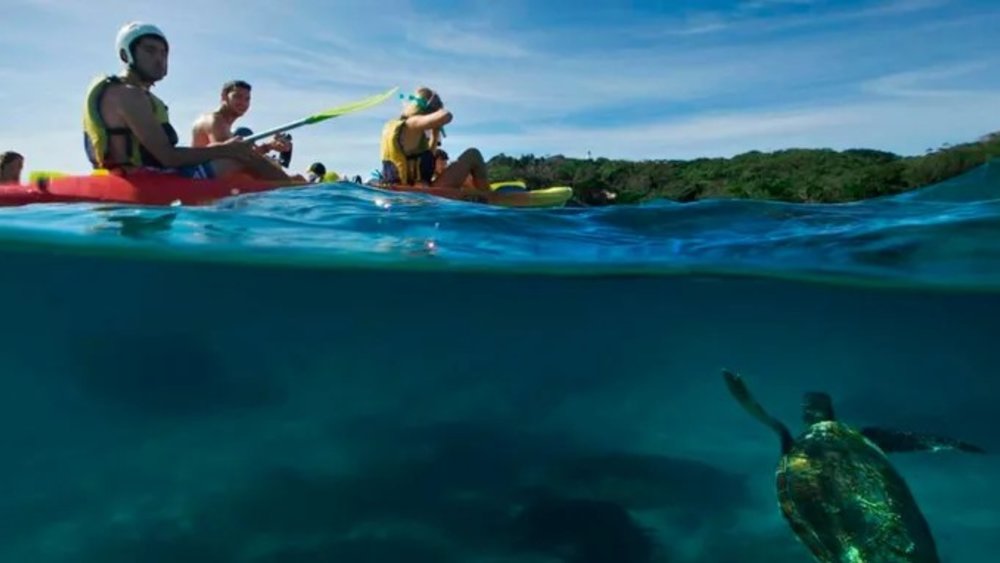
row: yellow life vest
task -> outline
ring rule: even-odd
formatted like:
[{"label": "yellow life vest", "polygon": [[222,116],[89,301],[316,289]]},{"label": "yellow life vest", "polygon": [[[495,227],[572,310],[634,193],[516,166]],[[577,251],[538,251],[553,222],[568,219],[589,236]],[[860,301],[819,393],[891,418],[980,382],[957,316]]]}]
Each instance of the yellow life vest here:
[{"label": "yellow life vest", "polygon": [[384,126],[381,139],[382,181],[387,184],[404,185],[413,185],[419,182],[430,182],[434,171],[434,159],[427,136],[422,136],[416,152],[407,153],[403,146],[402,134],[405,123],[406,117],[401,117],[388,121]]},{"label": "yellow life vest", "polygon": [[[84,147],[88,158],[95,169],[111,169],[126,166],[163,168],[163,164],[143,146],[137,136],[127,127],[109,128],[100,115],[100,104],[109,85],[124,83],[120,76],[103,76],[95,79],[89,87],[85,102],[83,119],[84,137]],[[165,103],[152,93],[148,93],[157,122],[162,126],[171,144],[175,147],[180,140],[176,131],[169,122],[168,108]],[[125,149],[127,156],[125,162],[115,162],[110,159],[109,141],[115,135],[124,136],[126,143]]]}]

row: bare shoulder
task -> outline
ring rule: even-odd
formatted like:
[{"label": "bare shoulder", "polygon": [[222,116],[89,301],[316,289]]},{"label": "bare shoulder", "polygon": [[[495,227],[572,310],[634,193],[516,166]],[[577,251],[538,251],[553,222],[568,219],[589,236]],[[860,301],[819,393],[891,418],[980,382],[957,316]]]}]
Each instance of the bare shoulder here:
[{"label": "bare shoulder", "polygon": [[149,101],[147,93],[141,88],[128,84],[120,84],[110,87],[105,96],[117,102],[120,106],[131,108],[140,107],[149,107]]},{"label": "bare shoulder", "polygon": [[216,121],[216,116],[215,112],[206,112],[197,116],[193,124],[194,128],[199,129],[210,129]]},{"label": "bare shoulder", "polygon": [[149,106],[143,91],[135,86],[120,83],[108,85],[100,105],[102,115],[109,125],[113,127],[121,126],[126,115],[134,115]]}]

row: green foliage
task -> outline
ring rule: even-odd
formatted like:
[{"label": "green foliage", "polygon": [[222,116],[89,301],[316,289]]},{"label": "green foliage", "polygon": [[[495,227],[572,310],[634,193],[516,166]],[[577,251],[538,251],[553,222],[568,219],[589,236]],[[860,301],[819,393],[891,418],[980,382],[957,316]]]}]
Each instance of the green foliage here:
[{"label": "green foliage", "polygon": [[573,186],[577,200],[587,203],[605,203],[607,194],[613,191],[619,204],[659,198],[687,201],[706,198],[742,198],[800,202],[845,202],[893,194],[939,182],[962,173],[1000,155],[1000,133],[993,133],[975,142],[942,148],[917,157],[904,157],[887,152],[869,149],[852,149],[841,151],[826,149],[790,149],[767,153],[752,151],[729,158],[701,158],[689,161],[657,160],[639,162],[601,158],[593,159],[573,159],[559,155],[547,157],[498,155],[489,161],[491,180],[523,179],[531,189],[565,184]]}]

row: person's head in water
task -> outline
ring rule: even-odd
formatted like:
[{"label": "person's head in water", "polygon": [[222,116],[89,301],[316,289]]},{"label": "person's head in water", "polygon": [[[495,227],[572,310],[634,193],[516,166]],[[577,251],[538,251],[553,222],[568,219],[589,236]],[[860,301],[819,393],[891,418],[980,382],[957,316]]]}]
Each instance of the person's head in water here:
[{"label": "person's head in water", "polygon": [[224,84],[221,91],[221,105],[220,110],[238,118],[244,115],[250,109],[252,87],[248,82],[241,80],[232,80]]},{"label": "person's head in water", "polygon": [[0,152],[0,183],[19,183],[24,161],[23,156],[15,151]]},{"label": "person's head in water", "polygon": [[157,27],[151,24],[136,22],[131,22],[120,29],[117,36],[116,45],[120,60],[126,65],[129,72],[135,76],[140,82],[150,85],[162,79],[167,75],[168,67],[169,44],[164,33]]},{"label": "person's head in water", "polygon": [[315,162],[309,166],[307,173],[307,179],[313,183],[318,183],[323,181],[327,172],[325,165],[319,162]]},{"label": "person's head in water", "polygon": [[434,172],[435,176],[440,175],[447,167],[449,163],[449,156],[447,152],[439,148],[434,151]]}]

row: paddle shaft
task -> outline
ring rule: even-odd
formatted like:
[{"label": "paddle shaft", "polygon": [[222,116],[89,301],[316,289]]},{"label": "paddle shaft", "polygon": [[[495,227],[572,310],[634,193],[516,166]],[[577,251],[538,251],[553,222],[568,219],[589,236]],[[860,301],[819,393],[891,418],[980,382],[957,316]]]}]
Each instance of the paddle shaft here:
[{"label": "paddle shaft", "polygon": [[313,118],[312,116],[280,126],[261,132],[257,133],[245,138],[244,141],[253,142],[275,134],[285,132],[310,123]]}]

